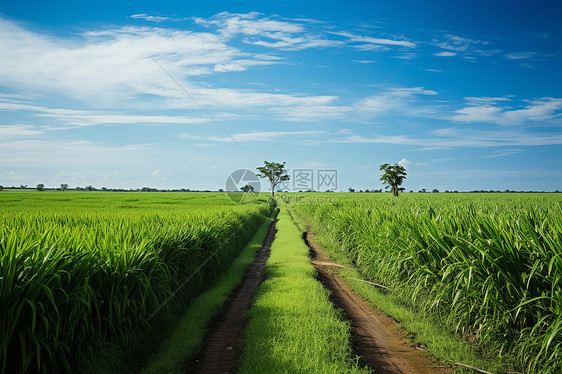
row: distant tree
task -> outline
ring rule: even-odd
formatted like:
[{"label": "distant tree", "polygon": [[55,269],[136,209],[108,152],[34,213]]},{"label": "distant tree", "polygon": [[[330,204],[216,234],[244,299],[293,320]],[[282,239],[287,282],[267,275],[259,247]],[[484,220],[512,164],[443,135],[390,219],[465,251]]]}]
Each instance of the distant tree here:
[{"label": "distant tree", "polygon": [[25,185],[21,184],[20,187],[22,189],[26,189],[27,187],[27,185]]},{"label": "distant tree", "polygon": [[44,189],[44,184],[37,184],[36,189],[38,191],[43,191]]},{"label": "distant tree", "polygon": [[433,188],[432,193],[439,193],[439,190],[438,189],[434,189]]},{"label": "distant tree", "polygon": [[410,189],[410,193],[413,193],[415,191],[411,190]]},{"label": "distant tree", "polygon": [[427,192],[425,188],[423,188],[418,192],[425,193]]},{"label": "distant tree", "polygon": [[94,189],[94,187],[90,185],[87,185],[85,188],[85,190],[89,191],[93,191]]},{"label": "distant tree", "polygon": [[269,180],[271,187],[271,196],[273,200],[276,187],[283,181],[288,181],[290,178],[285,167],[286,162],[281,163],[264,161],[264,166],[259,167],[255,168],[258,170],[257,176],[261,178],[266,178]]},{"label": "distant tree", "polygon": [[62,190],[63,191],[64,191],[68,188],[68,184],[62,184],[60,185]]},{"label": "distant tree", "polygon": [[224,192],[224,189],[220,188],[219,187],[218,192],[222,192],[220,193]]},{"label": "distant tree", "polygon": [[3,189],[3,186],[0,185],[0,191],[4,190]]},{"label": "distant tree", "polygon": [[385,189],[391,188],[390,189],[394,196],[398,196],[400,191],[404,191],[404,188],[400,187],[407,175],[405,167],[397,163],[393,165],[387,164],[381,164],[379,170],[384,172],[380,179],[386,185]]},{"label": "distant tree", "polygon": [[247,193],[248,192],[254,192],[254,187],[248,184],[246,184],[246,185],[240,188],[243,192]]},{"label": "distant tree", "polygon": [[371,192],[368,188],[367,190],[366,188],[365,193],[370,193]]},{"label": "distant tree", "polygon": [[351,187],[348,188],[349,192],[353,193],[354,191],[355,193],[355,189]]}]

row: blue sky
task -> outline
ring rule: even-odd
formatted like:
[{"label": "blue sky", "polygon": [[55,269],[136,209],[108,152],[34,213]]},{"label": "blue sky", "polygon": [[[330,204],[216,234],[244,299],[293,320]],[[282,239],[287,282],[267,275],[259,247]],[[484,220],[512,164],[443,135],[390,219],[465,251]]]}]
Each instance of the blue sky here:
[{"label": "blue sky", "polygon": [[408,170],[406,189],[472,190],[479,189],[562,190],[562,2],[477,1],[398,2],[352,1],[247,2],[216,1],[196,2],[148,1],[126,2],[27,2],[4,0],[0,5],[0,164],[0,185],[34,184],[133,188],[140,187],[211,189],[223,188],[229,172],[241,168],[254,169],[266,160],[286,161],[289,169],[338,169],[338,190],[380,188],[378,164],[401,162]]}]

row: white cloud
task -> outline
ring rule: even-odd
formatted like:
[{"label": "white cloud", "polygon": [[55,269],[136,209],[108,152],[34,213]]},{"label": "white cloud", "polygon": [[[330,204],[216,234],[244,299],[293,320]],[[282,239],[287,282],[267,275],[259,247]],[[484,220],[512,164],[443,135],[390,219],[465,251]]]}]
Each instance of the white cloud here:
[{"label": "white cloud", "polygon": [[216,142],[233,142],[232,138],[237,142],[256,142],[279,141],[283,138],[285,141],[287,137],[296,137],[306,135],[306,136],[323,134],[323,131],[269,131],[267,132],[255,132],[234,134],[232,137],[224,136],[226,137],[208,136],[209,137],[185,133],[180,135],[180,139],[193,140],[202,140]]},{"label": "white cloud", "polygon": [[506,59],[513,60],[528,59],[538,54],[534,52],[512,52],[514,53],[510,53],[506,54]]},{"label": "white cloud", "polygon": [[189,90],[197,86],[186,81],[188,77],[212,74],[215,66],[238,65],[238,70],[251,66],[277,63],[278,57],[261,54],[242,53],[239,49],[229,46],[223,36],[209,33],[197,33],[186,30],[128,26],[85,32],[81,38],[59,38],[31,32],[9,21],[0,18],[0,52],[11,57],[0,61],[0,79],[6,87],[38,93],[56,93],[82,101],[92,106],[112,107],[137,106],[170,107],[168,106],[185,107],[185,95],[158,65],[153,58]]},{"label": "white cloud", "polygon": [[426,89],[423,87],[412,87],[410,88],[393,88],[389,90],[392,94],[400,96],[411,96],[415,94],[424,95],[437,95],[437,92],[433,90]]},{"label": "white cloud", "polygon": [[[27,111],[38,118],[50,120],[52,124],[56,124],[58,129],[62,126],[90,126],[104,124],[196,124],[209,122],[212,120],[207,117],[194,117],[171,115],[137,115],[123,114],[119,112],[111,111],[73,110],[57,108],[48,108],[43,106],[31,104],[25,102],[12,100],[4,101],[0,98],[0,110],[11,111]],[[31,135],[41,134],[45,131],[31,130],[29,125],[7,125],[5,126],[0,126],[0,134],[17,133]],[[53,130],[47,123],[42,130]]]},{"label": "white cloud", "polygon": [[468,38],[450,34],[447,34],[441,37],[435,38],[429,43],[441,49],[441,51],[433,54],[434,56],[443,57],[450,57],[460,55],[465,59],[471,61],[475,61],[476,59],[475,55],[480,56],[488,57],[496,55],[503,52],[501,50],[488,48],[491,42]]},{"label": "white cloud", "polygon": [[245,14],[222,12],[208,19],[194,18],[197,23],[207,26],[213,25],[219,28],[223,34],[233,35],[237,34],[252,35],[261,35],[268,32],[279,33],[299,33],[305,31],[304,26],[298,23],[273,20],[266,17],[260,19],[260,13],[256,12],[252,12]]},{"label": "white cloud", "polygon": [[[420,97],[427,96],[433,96],[439,94],[435,91],[421,87],[402,87],[400,88],[391,88],[376,95],[363,105],[355,117],[358,119],[367,119],[375,115],[379,115],[387,113],[395,113],[399,112],[402,116],[433,116],[434,106],[429,106],[419,105]],[[355,105],[355,109],[362,103],[360,102]]]},{"label": "white cloud", "polygon": [[310,48],[318,48],[335,47],[343,45],[343,42],[324,38],[321,33],[313,33],[307,30],[304,25],[294,20],[290,21],[283,21],[272,19],[269,17],[261,17],[260,13],[256,12],[251,12],[247,14],[239,14],[226,12],[222,12],[208,19],[199,18],[195,18],[196,22],[207,27],[216,26],[220,33],[227,38],[231,38],[238,35],[242,36],[245,43],[258,45],[269,48],[273,48],[283,50],[298,51]]},{"label": "white cloud", "polygon": [[161,181],[165,181],[173,174],[170,172],[166,172],[159,169],[155,169],[151,174],[153,174],[151,175],[157,178],[157,180]]},{"label": "white cloud", "polygon": [[440,41],[438,39],[434,39],[433,42],[434,45],[440,48],[452,51],[461,52],[469,51],[472,47],[480,45],[486,45],[490,42],[473,39],[466,38],[450,34],[444,35],[444,40]]},{"label": "white cloud", "polygon": [[396,46],[410,48],[416,48],[416,43],[403,39],[397,39],[379,38],[368,36],[357,35],[349,32],[331,32],[331,34],[347,37],[350,42],[357,43],[363,43],[354,47],[364,50],[376,48],[383,46]]},{"label": "white cloud", "polygon": [[557,98],[545,97],[528,101],[524,108],[520,109],[514,109],[510,107],[497,106],[495,103],[508,100],[505,98],[493,98],[485,97],[483,98],[466,98],[468,102],[469,106],[456,111],[450,119],[459,122],[480,122],[495,123],[501,125],[518,125],[525,124],[529,122],[538,122],[552,120],[560,116],[562,108],[562,98]]},{"label": "white cloud", "polygon": [[142,13],[143,14],[136,14],[129,16],[130,18],[137,19],[142,19],[147,21],[156,22],[160,22],[165,21],[170,19],[170,17],[154,16],[150,16],[146,14]]},{"label": "white cloud", "polygon": [[405,135],[381,136],[371,136],[369,137],[355,134],[347,136],[342,136],[331,141],[337,143],[382,144],[387,144],[417,146],[419,150],[429,150],[459,148],[468,148],[518,146],[531,146],[562,145],[562,134],[558,133],[531,132],[515,131],[480,131],[446,128],[432,131],[435,137],[416,138]]},{"label": "white cloud", "polygon": [[455,56],[458,54],[455,52],[451,52],[446,51],[442,52],[436,53],[433,55],[437,56],[442,57],[448,57]]},{"label": "white cloud", "polygon": [[90,141],[78,140],[49,140],[48,139],[20,139],[9,141],[0,141],[0,157],[3,167],[18,168],[26,168],[32,165],[36,169],[49,168],[55,168],[59,170],[83,170],[89,168],[108,169],[117,167],[121,164],[129,166],[133,164],[143,164],[151,161],[150,150],[152,146],[147,144],[134,144],[119,146],[103,146]]},{"label": "white cloud", "polygon": [[408,166],[409,165],[412,163],[411,161],[405,158],[403,158],[397,163],[400,165],[404,167]]},{"label": "white cloud", "polygon": [[491,158],[502,157],[512,156],[511,155],[521,152],[521,149],[504,149],[500,150],[496,150],[492,152],[493,153],[485,157]]},{"label": "white cloud", "polygon": [[214,71],[219,72],[239,71],[243,71],[247,68],[243,66],[235,63],[230,63],[228,64],[218,64],[214,66]]},{"label": "white cloud", "polygon": [[530,69],[535,69],[535,66],[532,65],[527,63],[521,63],[520,66],[523,67]]},{"label": "white cloud", "polygon": [[15,125],[0,125],[0,140],[7,140],[17,138],[35,137],[44,133],[44,131],[38,130],[33,126],[29,125],[13,124]]},{"label": "white cloud", "polygon": [[481,105],[485,104],[489,105],[494,104],[498,102],[508,101],[511,99],[508,97],[466,97],[464,98],[468,103],[470,105]]},{"label": "white cloud", "polygon": [[[67,97],[83,102],[87,107],[101,109],[90,112],[70,112],[66,109],[52,109],[15,101],[7,97],[0,104],[3,109],[35,111],[37,116],[60,119],[64,123],[82,126],[99,123],[131,123],[135,121],[151,123],[186,123],[203,122],[200,109],[167,74],[173,77],[202,105],[212,111],[214,116],[221,116],[215,111],[230,108],[255,112],[257,106],[274,113],[290,112],[289,107],[296,107],[293,113],[332,112],[338,109],[333,105],[323,108],[338,97],[264,92],[231,88],[216,88],[208,84],[194,82],[193,76],[246,70],[253,66],[281,63],[282,58],[261,53],[245,53],[227,44],[231,32],[242,32],[248,35],[259,34],[263,29],[281,32],[294,32],[304,30],[303,26],[287,22],[263,20],[252,14],[239,19],[249,21],[241,26],[234,21],[225,26],[224,32],[216,34],[166,28],[126,26],[84,32],[80,38],[66,39],[35,33],[0,18],[0,52],[10,55],[10,59],[0,59],[0,80],[4,86],[23,92],[31,92],[51,97]],[[194,109],[196,114],[182,119],[165,116],[154,118],[125,116],[120,113],[105,113],[109,109],[117,109],[125,111],[154,109],[160,112],[171,109]],[[306,39],[294,45],[308,45],[319,40]],[[277,34],[279,40],[285,38]]]}]

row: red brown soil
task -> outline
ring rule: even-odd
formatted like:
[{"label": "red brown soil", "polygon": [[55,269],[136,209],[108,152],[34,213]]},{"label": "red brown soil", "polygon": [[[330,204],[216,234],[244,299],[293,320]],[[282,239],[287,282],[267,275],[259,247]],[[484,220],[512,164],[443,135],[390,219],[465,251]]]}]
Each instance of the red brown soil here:
[{"label": "red brown soil", "polygon": [[372,369],[373,373],[406,373],[410,374],[417,373],[453,373],[451,368],[438,367],[426,353],[415,349],[409,342],[405,334],[398,326],[395,320],[374,308],[360,296],[353,292],[337,273],[343,266],[333,262],[327,253],[320,248],[313,240],[313,234],[308,231],[302,236],[310,249],[312,258],[311,262],[317,270],[318,278],[327,289],[331,291],[331,300],[335,305],[343,310],[351,325],[354,351],[368,367]]},{"label": "red brown soil", "polygon": [[240,351],[239,342],[246,324],[246,313],[249,309],[255,292],[263,280],[266,261],[269,257],[271,245],[275,237],[277,218],[269,227],[268,232],[261,248],[257,253],[254,262],[247,270],[241,283],[230,295],[223,311],[213,320],[202,351],[197,358],[186,365],[185,373],[200,373],[211,374],[235,372]]}]

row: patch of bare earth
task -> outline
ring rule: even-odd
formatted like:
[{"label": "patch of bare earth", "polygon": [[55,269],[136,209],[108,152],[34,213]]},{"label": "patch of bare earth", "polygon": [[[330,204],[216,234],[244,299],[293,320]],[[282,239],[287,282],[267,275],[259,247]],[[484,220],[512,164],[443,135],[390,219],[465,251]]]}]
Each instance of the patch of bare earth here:
[{"label": "patch of bare earth", "polygon": [[338,272],[343,266],[333,262],[329,255],[318,246],[313,240],[313,234],[308,231],[302,235],[311,252],[311,262],[318,273],[318,278],[331,293],[331,300],[338,307],[342,309],[350,322],[352,328],[353,348],[356,354],[362,357],[363,362],[375,373],[421,373],[453,373],[452,369],[443,367],[437,367],[434,361],[425,353],[414,348],[409,342],[405,334],[397,325],[396,321],[373,307],[360,296],[351,290],[339,276]]},{"label": "patch of bare earth", "polygon": [[203,348],[199,355],[193,360],[185,365],[184,369],[185,373],[200,373],[211,374],[235,372],[240,351],[239,344],[246,322],[246,313],[249,309],[255,292],[263,280],[266,261],[269,257],[271,245],[275,237],[277,218],[269,227],[267,235],[260,250],[257,252],[254,263],[247,270],[241,283],[230,295],[223,311],[213,320]]}]

